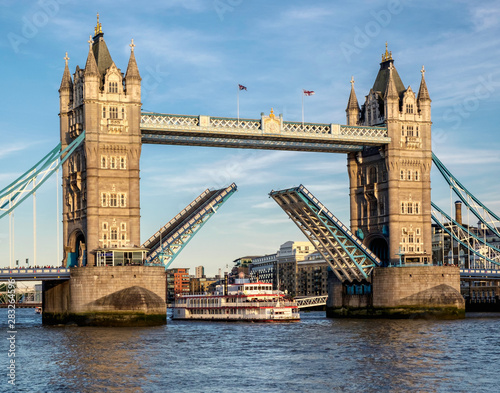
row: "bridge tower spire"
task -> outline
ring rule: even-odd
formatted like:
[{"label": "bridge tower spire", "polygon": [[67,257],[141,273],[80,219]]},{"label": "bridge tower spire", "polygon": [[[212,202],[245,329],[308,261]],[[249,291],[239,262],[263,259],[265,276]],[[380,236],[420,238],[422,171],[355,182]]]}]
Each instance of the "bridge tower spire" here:
[{"label": "bridge tower spire", "polygon": [[347,107],[346,109],[347,117],[347,125],[358,125],[359,121],[359,106],[354,87],[354,77],[351,77],[351,89]]},{"label": "bridge tower spire", "polygon": [[[349,153],[348,158],[348,170],[350,181],[351,219],[351,229],[386,264],[399,264],[399,250],[404,254],[403,259],[412,263],[430,263],[432,249],[430,203],[430,170],[432,161],[431,142],[431,114],[430,101],[423,73],[418,99],[410,86],[405,87],[394,65],[392,54],[386,47],[375,82],[360,110],[359,125],[387,127],[391,143],[381,148],[367,148],[361,153]],[[348,112],[347,120],[350,125],[351,119]]]},{"label": "bridge tower spire", "polygon": [[98,14],[94,35],[90,37],[87,59],[84,70],[77,67],[72,80],[66,63],[60,90],[61,139],[64,147],[85,130],[85,142],[63,166],[63,193],[64,201],[63,216],[64,266],[96,265],[96,254],[99,250],[116,249],[130,250],[140,245],[139,163],[141,151],[140,115],[141,105],[141,81],[132,46],[131,56],[125,78],[113,61],[104,39],[104,35]]}]

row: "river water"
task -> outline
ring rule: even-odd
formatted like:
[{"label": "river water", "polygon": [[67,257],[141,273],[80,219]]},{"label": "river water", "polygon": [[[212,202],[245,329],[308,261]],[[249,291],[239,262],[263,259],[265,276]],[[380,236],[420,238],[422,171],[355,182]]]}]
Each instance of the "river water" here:
[{"label": "river water", "polygon": [[301,313],[301,323],[272,324],[176,321],[169,319],[166,326],[147,328],[46,327],[41,325],[41,316],[35,314],[33,309],[17,309],[15,338],[16,382],[15,388],[7,383],[8,341],[7,309],[0,309],[0,392],[269,392],[500,392],[500,316],[496,314],[470,314],[465,320],[451,321],[404,320],[327,320],[322,312]]}]

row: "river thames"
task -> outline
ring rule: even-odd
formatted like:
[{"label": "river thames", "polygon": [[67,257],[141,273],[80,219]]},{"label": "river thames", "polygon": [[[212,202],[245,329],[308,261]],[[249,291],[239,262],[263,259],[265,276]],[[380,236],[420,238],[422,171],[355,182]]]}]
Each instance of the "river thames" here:
[{"label": "river thames", "polygon": [[325,318],[324,312],[301,312],[302,322],[273,324],[174,321],[169,318],[166,326],[150,328],[102,328],[62,326],[46,327],[41,325],[41,317],[31,309],[16,309],[16,386],[7,384],[8,344],[7,309],[0,309],[2,340],[1,339],[2,391],[41,392],[335,392],[499,392],[500,332],[500,314],[469,314],[465,320],[449,321],[405,320],[333,320]]}]

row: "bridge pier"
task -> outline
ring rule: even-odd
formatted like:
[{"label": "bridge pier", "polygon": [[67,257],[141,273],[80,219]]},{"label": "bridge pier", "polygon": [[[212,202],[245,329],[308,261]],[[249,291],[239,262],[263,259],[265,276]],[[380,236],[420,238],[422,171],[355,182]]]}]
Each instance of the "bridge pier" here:
[{"label": "bridge pier", "polygon": [[360,283],[354,291],[348,289],[352,284],[341,282],[330,270],[328,280],[328,291],[329,295],[326,307],[327,317],[334,318],[344,317],[365,318],[420,318],[459,319],[465,317],[465,302],[460,293],[460,275],[458,267],[448,266],[402,266],[398,267],[376,267],[373,272],[370,288],[367,282],[363,287]]},{"label": "bridge pier", "polygon": [[116,266],[94,267],[73,267],[70,272],[70,280],[64,281],[44,281],[42,290],[43,294],[43,311],[42,318],[43,324],[49,325],[74,323],[81,326],[150,326],[166,324],[166,285],[164,267],[130,266]]}]

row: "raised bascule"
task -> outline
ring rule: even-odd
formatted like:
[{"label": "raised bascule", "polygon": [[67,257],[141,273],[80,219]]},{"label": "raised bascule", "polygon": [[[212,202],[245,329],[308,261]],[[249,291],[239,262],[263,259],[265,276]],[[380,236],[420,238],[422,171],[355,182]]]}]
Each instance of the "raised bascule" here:
[{"label": "raised bascule", "polygon": [[[404,86],[394,66],[392,54],[385,49],[377,77],[362,106],[357,101],[353,79],[346,112],[348,125],[290,122],[271,112],[256,119],[225,118],[200,115],[194,116],[141,112],[141,78],[135,57],[133,39],[126,72],[122,73],[113,61],[105,42],[99,19],[89,46],[85,67],[70,73],[67,54],[60,90],[60,145],[27,173],[0,192],[0,214],[5,215],[41,185],[40,179],[53,173],[62,165],[63,210],[64,274],[52,280],[49,272],[43,283],[44,323],[64,323],[72,321],[82,325],[146,325],[166,323],[164,271],[202,226],[236,190],[236,184],[217,190],[207,190],[141,245],[140,240],[140,158],[142,143],[322,152],[347,154],[350,197],[350,228],[343,224],[304,186],[271,192],[271,196],[315,246],[331,267],[327,316],[398,316],[431,315],[448,318],[464,317],[464,300],[460,293],[460,272],[457,266],[433,266],[432,261],[432,219],[452,237],[479,255],[465,228],[450,224],[453,220],[431,203],[430,172],[433,160],[452,186],[462,193],[464,203],[483,211],[477,214],[495,231],[497,217],[470,194],[433,155],[431,149],[431,104],[423,67],[418,93]],[[499,250],[494,247],[495,256],[487,260],[492,266],[498,263]]]}]

